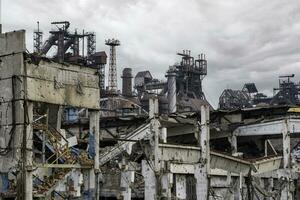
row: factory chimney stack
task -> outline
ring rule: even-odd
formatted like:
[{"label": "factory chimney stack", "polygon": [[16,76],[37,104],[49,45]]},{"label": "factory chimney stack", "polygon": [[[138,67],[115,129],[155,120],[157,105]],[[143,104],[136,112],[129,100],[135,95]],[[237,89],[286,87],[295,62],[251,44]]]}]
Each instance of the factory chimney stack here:
[{"label": "factory chimney stack", "polygon": [[133,79],[132,73],[132,69],[130,68],[124,68],[122,76],[121,75],[122,81],[122,95],[126,97],[131,97],[132,95],[132,77]]},{"label": "factory chimney stack", "polygon": [[166,77],[168,78],[167,82],[168,86],[168,96],[167,94],[168,102],[168,106],[169,114],[174,113],[177,111],[177,107],[176,106],[177,102],[176,91],[176,73],[175,68],[171,66],[169,70],[167,72]]}]

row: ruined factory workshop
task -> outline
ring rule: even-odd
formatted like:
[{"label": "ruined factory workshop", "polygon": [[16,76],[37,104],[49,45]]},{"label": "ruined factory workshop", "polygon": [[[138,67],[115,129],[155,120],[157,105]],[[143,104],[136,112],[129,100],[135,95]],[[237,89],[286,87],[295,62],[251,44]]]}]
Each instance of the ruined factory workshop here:
[{"label": "ruined factory workshop", "polygon": [[[264,48],[270,48],[267,53],[259,49],[260,57],[255,58],[249,53],[258,40],[247,46],[248,58],[236,46],[236,37],[243,33],[234,25],[228,25],[229,29],[216,33],[214,26],[202,20],[203,26],[209,26],[196,36],[207,38],[207,42],[185,42],[194,39],[194,32],[178,39],[176,31],[190,29],[189,21],[205,16],[214,22],[222,20],[218,13],[221,9],[223,23],[231,23],[233,17],[243,25],[247,14],[248,20],[257,18],[253,15],[262,15],[261,11],[280,14],[267,20],[262,18],[262,24],[269,20],[274,24],[277,20],[297,20],[296,14],[284,15],[288,3],[276,6],[262,7],[258,0],[241,2],[228,1],[221,3],[203,1],[201,13],[194,13],[195,2],[187,2],[185,6],[177,0],[153,3],[124,1],[117,7],[115,1],[101,3],[93,0],[80,1],[64,7],[66,1],[49,0],[43,6],[36,0],[23,2],[1,1],[0,51],[0,200],[53,200],[204,200],[300,200],[300,89],[299,56],[288,58],[298,60],[289,67],[290,61],[283,55],[276,59],[285,59],[285,69],[274,66],[274,73],[269,75],[263,63],[271,60],[272,39],[269,33],[253,21],[247,32],[264,32],[268,38]],[[138,34],[141,29],[132,25],[151,21],[145,8],[152,11],[153,23],[148,24],[153,30],[165,9],[178,11],[178,16],[168,19],[171,25],[155,30],[161,34],[159,38],[146,27],[141,38]],[[75,7],[83,18],[88,12],[92,23],[96,18],[99,24],[88,24],[72,14]],[[31,12],[26,19],[15,20],[19,15],[11,13],[13,9],[20,13]],[[294,48],[282,45],[290,38],[288,34],[279,46],[285,53]],[[226,47],[221,45],[224,33],[231,42]],[[230,68],[231,62],[233,66],[244,65],[246,57],[253,64]],[[283,33],[300,31],[286,26]],[[252,9],[251,14],[241,7],[246,3]],[[299,2],[289,6],[290,10],[300,8]],[[162,33],[173,26],[175,31],[167,35]],[[101,16],[100,20],[90,11],[91,7]],[[148,43],[150,39],[156,47],[154,52]],[[224,60],[217,56],[219,51],[223,51]],[[132,30],[125,28],[131,19]],[[50,10],[56,10],[57,16],[51,15]],[[124,22],[121,29],[119,24],[121,17]],[[230,60],[224,55],[231,51]],[[242,75],[231,75],[239,71]],[[104,9],[110,10],[103,16]],[[174,39],[183,42],[172,43]],[[252,70],[248,75],[244,70]],[[186,9],[189,4],[190,14]]]}]

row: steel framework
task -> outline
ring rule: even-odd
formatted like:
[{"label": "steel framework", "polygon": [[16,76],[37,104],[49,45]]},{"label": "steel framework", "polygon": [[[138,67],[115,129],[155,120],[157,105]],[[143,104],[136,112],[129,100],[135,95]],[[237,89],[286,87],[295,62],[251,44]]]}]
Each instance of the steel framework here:
[{"label": "steel framework", "polygon": [[41,51],[43,40],[43,33],[44,32],[40,31],[39,26],[39,22],[37,22],[38,27],[37,30],[34,31],[33,40],[33,45],[35,54],[36,53],[41,53]]},{"label": "steel framework", "polygon": [[109,66],[108,89],[110,93],[116,93],[117,91],[117,74],[116,57],[116,46],[118,46],[120,45],[120,41],[116,39],[109,39],[105,41],[106,46],[107,45],[110,46],[110,51]]}]

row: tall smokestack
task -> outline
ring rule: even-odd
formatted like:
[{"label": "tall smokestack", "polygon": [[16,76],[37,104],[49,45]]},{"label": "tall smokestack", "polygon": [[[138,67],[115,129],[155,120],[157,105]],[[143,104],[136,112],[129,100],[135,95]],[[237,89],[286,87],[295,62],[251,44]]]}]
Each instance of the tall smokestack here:
[{"label": "tall smokestack", "polygon": [[121,79],[122,77],[122,95],[126,97],[132,97],[132,77],[133,79],[132,73],[132,69],[130,68],[124,68],[123,73]]},{"label": "tall smokestack", "polygon": [[168,96],[167,96],[169,104],[168,105],[169,114],[174,113],[177,111],[177,105],[176,107],[177,102],[176,91],[176,72],[174,68],[172,67],[171,66],[167,73],[166,77],[168,78],[167,83],[168,81]]}]

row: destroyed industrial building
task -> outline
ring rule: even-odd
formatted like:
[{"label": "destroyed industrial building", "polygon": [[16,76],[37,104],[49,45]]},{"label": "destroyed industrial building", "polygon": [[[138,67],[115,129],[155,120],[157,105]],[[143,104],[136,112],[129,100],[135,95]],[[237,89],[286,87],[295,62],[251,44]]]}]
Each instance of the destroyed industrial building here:
[{"label": "destroyed industrial building", "polygon": [[[34,53],[29,53],[25,46],[25,30],[2,33],[0,37],[0,145],[1,199],[8,199],[138,199],[179,199],[186,200],[221,199],[279,199],[283,200],[300,199],[299,189],[300,149],[298,135],[300,131],[299,84],[292,81],[293,75],[280,77],[279,88],[274,89],[274,97],[268,97],[259,91],[254,83],[248,83],[240,90],[226,89],[220,96],[219,109],[214,110],[206,98],[202,86],[202,82],[208,71],[208,64],[205,54],[201,53],[194,58],[189,49],[178,53],[181,61],[165,68],[165,80],[159,80],[152,76],[151,71],[141,71],[134,75],[132,68],[124,68],[121,75],[117,75],[117,49],[121,42],[116,39],[105,40],[105,44],[109,46],[110,52],[96,51],[96,35],[92,32],[70,32],[70,22],[64,21],[51,23],[57,27],[51,31],[48,40],[43,41],[43,32],[39,29],[34,32]],[[108,83],[106,88],[105,81],[105,69],[109,57]],[[117,77],[122,77],[122,92],[118,91]]]}]

